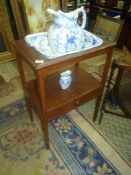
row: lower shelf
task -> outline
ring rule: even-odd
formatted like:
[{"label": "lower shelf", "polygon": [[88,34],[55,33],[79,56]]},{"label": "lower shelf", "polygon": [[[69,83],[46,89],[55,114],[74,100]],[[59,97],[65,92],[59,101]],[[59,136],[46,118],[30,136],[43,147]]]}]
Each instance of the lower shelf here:
[{"label": "lower shelf", "polygon": [[[88,73],[82,69],[76,68],[74,67],[70,69],[72,73],[72,82],[69,88],[64,90],[60,88],[59,80],[60,76],[60,72],[55,73],[50,75],[46,77],[45,82],[45,92],[46,108],[45,110],[47,119],[49,120],[73,109],[99,96],[102,92],[102,85],[98,80]],[[28,82],[24,85],[30,95],[28,96],[32,97],[32,103],[36,103],[38,107],[38,102],[36,89],[36,83],[33,79],[33,81]]]},{"label": "lower shelf", "polygon": [[77,68],[76,70],[75,67],[69,70],[73,71],[72,72],[72,82],[69,88],[65,90],[62,90],[59,83],[60,73],[58,72],[47,77],[46,82],[46,93],[45,91],[46,99],[46,109],[47,115],[49,119],[56,115],[60,115],[61,114],[77,107],[83,104],[100,95],[100,94],[102,90],[102,86],[100,82],[95,78],[91,75],[82,69]]}]

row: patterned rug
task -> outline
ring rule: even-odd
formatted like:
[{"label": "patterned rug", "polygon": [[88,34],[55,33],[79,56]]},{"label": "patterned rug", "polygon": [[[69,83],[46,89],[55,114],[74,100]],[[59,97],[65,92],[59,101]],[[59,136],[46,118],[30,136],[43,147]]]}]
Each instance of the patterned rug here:
[{"label": "patterned rug", "polygon": [[[93,175],[97,175],[114,174],[111,172],[115,171],[115,174],[119,174],[118,171],[122,173],[120,174],[127,175],[131,173],[129,167],[121,157],[105,140],[101,135],[105,136],[106,140],[112,144],[117,140],[116,148],[126,160],[129,164],[131,161],[131,155],[130,144],[131,140],[130,133],[130,125],[127,120],[119,120],[115,117],[104,117],[102,124],[98,126],[98,123],[92,123],[92,119],[94,100],[90,103],[86,104],[79,109],[86,119],[86,120],[82,117],[77,112],[71,111],[69,115],[63,116],[64,120],[68,121],[67,123],[71,123],[67,128],[77,128],[79,135],[78,137],[73,138],[66,135],[65,142],[67,142],[65,145],[62,134],[58,132],[57,128],[56,132],[59,139],[55,142],[52,137],[52,129],[50,129],[50,141],[51,149],[49,150],[44,149],[43,135],[39,126],[38,121],[35,121],[32,125],[27,112],[23,100],[19,100],[23,97],[23,92],[20,81],[18,72],[16,68],[16,64],[14,63],[12,64],[6,64],[0,65],[0,114],[0,138],[1,136],[0,143],[0,162],[1,160],[0,169],[0,174],[3,175],[49,175],[70,175],[79,174],[74,171],[73,166],[76,165],[80,168],[78,172],[82,171],[81,174],[88,174],[84,172],[82,165],[84,161],[84,168],[86,167],[90,168],[93,167]],[[85,147],[84,153],[80,154],[80,151],[83,146],[83,139],[85,144],[85,139],[89,140],[89,144],[92,150],[91,144],[93,143],[93,153]],[[94,159],[96,159],[95,155],[96,149],[97,149],[105,163],[100,165],[96,160],[91,159],[91,154],[94,155]],[[78,154],[74,159],[69,159],[74,156],[72,152],[70,155],[70,148],[73,148],[74,145],[79,149]],[[55,128],[55,123],[65,123],[57,121],[49,124],[49,128]],[[65,154],[65,147],[67,150],[69,149],[69,154]],[[62,146],[64,150],[60,147],[59,142],[61,145],[61,138],[62,140]],[[111,171],[105,173],[106,169],[111,169]],[[127,140],[125,142],[121,141],[121,139]],[[97,130],[93,128],[97,128],[100,134],[96,131]],[[118,121],[121,121],[120,125]],[[86,157],[83,155],[89,155]],[[121,126],[119,130],[119,125]],[[70,147],[68,148],[68,143]],[[79,123],[79,126],[76,124]],[[122,128],[123,132],[121,133]]]},{"label": "patterned rug", "polygon": [[[99,130],[104,137],[108,140],[127,162],[131,168],[131,119],[128,119],[120,117],[116,115],[113,115],[108,113],[104,113],[104,116],[101,124],[98,123],[98,119],[94,124],[93,119],[93,115],[95,104],[95,100],[92,101],[83,105],[78,108],[78,111],[89,121],[90,121],[93,126]],[[125,71],[124,76],[124,78],[122,79],[120,91],[120,97],[123,104],[128,111],[131,111],[131,87],[130,89],[131,83],[131,76],[129,72],[130,71]],[[123,113],[120,109],[118,105],[117,108],[113,109],[109,101],[107,99],[106,105],[106,109],[109,111],[120,114],[124,114]],[[96,69],[96,68],[91,71],[93,71],[92,75],[99,79],[101,76],[102,70],[103,70],[101,66],[101,69]],[[116,71],[112,80],[112,85],[114,85],[116,77],[117,71]],[[98,114],[98,118],[99,120],[99,116]],[[86,66],[86,65],[87,64],[83,65]]]},{"label": "patterned rug", "polygon": [[0,108],[1,108],[5,106],[9,103],[11,104],[13,102],[17,100],[22,98],[23,94],[23,90],[21,84],[20,77],[19,79],[19,74],[17,68],[16,61],[9,61],[11,62],[6,62],[2,64],[0,64]]},{"label": "patterned rug", "polygon": [[49,133],[50,143],[51,147],[50,150],[45,149],[44,139],[39,123],[36,118],[33,123],[30,122],[23,98],[3,108],[1,108],[0,119],[0,174],[4,175],[58,175],[117,175],[122,174],[129,175],[130,170],[126,163],[121,158],[117,153],[101,136],[91,124],[78,114],[75,110],[58,118],[54,120],[49,123]]},{"label": "patterned rug", "polygon": [[[121,155],[127,162],[131,167],[131,120],[114,115],[106,113],[104,114],[101,125],[98,123],[98,119],[95,123],[92,121],[94,108],[95,102],[95,100],[79,107],[78,110],[84,117],[85,118],[98,130],[103,136],[105,138],[111,143],[114,147]],[[116,109],[115,112],[120,113],[120,109]]]}]

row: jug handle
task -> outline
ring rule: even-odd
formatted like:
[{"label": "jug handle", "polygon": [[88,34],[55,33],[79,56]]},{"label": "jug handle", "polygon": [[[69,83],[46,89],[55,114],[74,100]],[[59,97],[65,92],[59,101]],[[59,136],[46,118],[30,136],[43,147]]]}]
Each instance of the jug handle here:
[{"label": "jug handle", "polygon": [[81,28],[84,29],[86,24],[86,13],[84,9],[84,7],[80,7],[79,9],[76,9],[77,13],[80,13],[81,12],[83,16],[82,19],[83,17],[82,25],[81,23]]},{"label": "jug handle", "polygon": [[47,7],[47,12],[55,16],[56,16],[62,11],[60,10],[56,12],[55,10],[48,8]]}]

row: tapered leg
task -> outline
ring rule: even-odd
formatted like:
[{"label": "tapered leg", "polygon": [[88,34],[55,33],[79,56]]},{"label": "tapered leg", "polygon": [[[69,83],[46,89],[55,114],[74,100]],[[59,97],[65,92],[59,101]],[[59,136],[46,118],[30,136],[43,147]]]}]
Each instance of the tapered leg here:
[{"label": "tapered leg", "polygon": [[48,125],[48,118],[46,110],[46,104],[45,93],[46,95],[45,87],[45,83],[46,73],[45,76],[41,74],[41,71],[38,71],[36,75],[37,79],[37,86],[39,103],[40,110],[41,124],[44,135],[45,143],[47,149],[51,148],[50,147],[49,144],[49,140]]},{"label": "tapered leg", "polygon": [[46,122],[42,122],[41,124],[44,135],[45,145],[47,149],[50,149],[49,140],[48,127],[48,121],[44,121]]},{"label": "tapered leg", "polygon": [[[21,57],[17,52],[16,56],[17,60],[17,64],[19,69],[20,76],[22,84],[24,91],[26,88],[25,89],[26,80],[24,70]],[[31,104],[29,99],[30,98],[25,95],[27,94],[23,95],[25,96],[25,101],[28,113],[29,113],[29,116],[32,122],[33,122],[33,116],[31,108]],[[25,94],[25,91],[24,92]]]},{"label": "tapered leg", "polygon": [[[101,91],[104,91],[105,81],[106,83],[107,76],[109,69],[109,67],[111,63],[112,54],[112,50],[108,50],[107,54],[106,52],[107,56],[106,63],[105,64],[103,73],[101,82],[103,85],[103,90]],[[93,121],[97,121],[96,120],[99,110],[100,107],[103,94],[103,93],[97,98],[95,110],[93,118]],[[105,103],[104,99],[102,102],[101,112],[103,108],[105,104]],[[100,120],[98,121],[102,120],[103,113],[102,115],[101,113]]]},{"label": "tapered leg", "polygon": [[98,95],[96,102],[95,109],[93,117],[93,121],[95,122],[98,115],[99,110],[101,102],[102,96],[101,94],[99,97]]}]

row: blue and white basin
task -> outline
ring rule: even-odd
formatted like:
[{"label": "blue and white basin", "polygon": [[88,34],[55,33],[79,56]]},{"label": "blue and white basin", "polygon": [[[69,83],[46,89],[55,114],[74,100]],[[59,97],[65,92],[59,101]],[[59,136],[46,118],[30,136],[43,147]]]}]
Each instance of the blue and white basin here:
[{"label": "blue and white basin", "polygon": [[55,59],[55,58],[69,54],[75,53],[89,49],[100,46],[103,42],[103,40],[97,36],[93,34],[92,33],[85,30],[84,29],[85,37],[85,41],[83,45],[82,49],[73,51],[71,52],[67,52],[63,54],[58,53],[54,53],[51,49],[48,43],[48,32],[44,32],[32,34],[26,35],[24,39],[25,39],[26,43],[32,47],[33,47],[42,54],[46,56],[49,59]]}]

